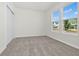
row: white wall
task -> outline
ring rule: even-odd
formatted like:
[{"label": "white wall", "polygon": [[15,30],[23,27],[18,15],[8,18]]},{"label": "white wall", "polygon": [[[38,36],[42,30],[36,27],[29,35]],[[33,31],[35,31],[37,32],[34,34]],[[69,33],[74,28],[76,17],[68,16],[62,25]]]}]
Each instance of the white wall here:
[{"label": "white wall", "polygon": [[[1,1],[0,6],[0,53],[5,49],[7,45],[14,37],[14,17],[11,13],[10,11],[7,7],[7,4],[9,3],[2,3]],[[9,6],[10,5],[11,8],[11,4],[8,5]]]},{"label": "white wall", "polygon": [[46,32],[45,31],[46,28],[45,23],[45,16],[44,12],[41,11],[31,10],[26,9],[16,8],[16,16],[15,14],[16,22],[16,31],[15,31],[16,33],[16,37],[21,37],[34,36],[40,36],[45,35]]},{"label": "white wall", "polygon": [[4,12],[5,14],[4,10],[5,12],[4,3],[0,3],[0,52],[3,48],[4,46],[5,48],[5,41],[6,43],[5,36],[5,21],[4,14],[5,16]]},{"label": "white wall", "polygon": [[[63,7],[69,4],[70,3],[57,3],[57,5],[52,7],[51,8],[47,13],[47,36],[48,36],[57,40],[65,43],[69,45],[79,49],[79,32],[76,34],[67,33],[63,33],[62,29],[57,32],[52,30],[51,29],[51,12],[59,9],[59,10],[62,10]],[[63,20],[63,17],[60,19]],[[61,11],[61,12],[62,12],[63,11]],[[63,15],[62,14],[62,16],[63,16]]]}]

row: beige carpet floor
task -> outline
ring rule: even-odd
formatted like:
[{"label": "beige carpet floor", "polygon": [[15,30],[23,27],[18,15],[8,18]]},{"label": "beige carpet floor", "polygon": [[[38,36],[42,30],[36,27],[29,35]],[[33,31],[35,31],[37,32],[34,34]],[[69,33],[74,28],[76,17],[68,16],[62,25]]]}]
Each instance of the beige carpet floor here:
[{"label": "beige carpet floor", "polygon": [[7,48],[5,49],[1,55],[2,56],[79,56],[79,49],[76,49],[72,47],[60,42],[46,36],[39,36],[35,37],[27,37],[17,38],[11,41]]}]

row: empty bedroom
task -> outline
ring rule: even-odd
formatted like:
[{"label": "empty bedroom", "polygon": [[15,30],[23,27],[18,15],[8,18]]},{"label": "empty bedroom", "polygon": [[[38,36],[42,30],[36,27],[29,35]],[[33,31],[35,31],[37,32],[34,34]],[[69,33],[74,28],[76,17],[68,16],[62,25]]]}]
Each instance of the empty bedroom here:
[{"label": "empty bedroom", "polygon": [[79,2],[0,2],[0,56],[79,56],[79,16]]}]

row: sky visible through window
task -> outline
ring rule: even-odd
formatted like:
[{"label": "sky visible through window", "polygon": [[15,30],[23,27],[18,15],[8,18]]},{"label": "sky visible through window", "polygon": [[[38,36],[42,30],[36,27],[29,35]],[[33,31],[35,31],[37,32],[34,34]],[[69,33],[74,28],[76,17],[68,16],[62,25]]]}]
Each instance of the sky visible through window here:
[{"label": "sky visible through window", "polygon": [[52,21],[54,21],[59,22],[60,18],[60,11],[54,11],[56,12],[52,12],[52,16],[50,17],[52,17]]},{"label": "sky visible through window", "polygon": [[59,25],[60,17],[60,11],[58,10],[53,12],[52,11],[51,20],[53,25],[53,29],[58,30],[59,29]]},{"label": "sky visible through window", "polygon": [[77,10],[77,2],[75,2],[65,7],[64,8],[64,17],[65,21],[67,19],[73,18],[77,18],[78,11]]}]

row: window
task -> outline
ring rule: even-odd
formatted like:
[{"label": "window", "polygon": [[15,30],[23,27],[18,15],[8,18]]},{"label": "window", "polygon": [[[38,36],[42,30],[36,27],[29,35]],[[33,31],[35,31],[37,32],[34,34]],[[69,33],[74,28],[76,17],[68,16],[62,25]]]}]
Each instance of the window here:
[{"label": "window", "polygon": [[78,21],[77,17],[78,13],[77,6],[77,2],[76,2],[74,3],[73,3],[65,7],[64,8],[64,30],[67,32],[77,32],[78,29],[77,28],[78,24],[77,26],[77,19]]},{"label": "window", "polygon": [[56,11],[51,14],[51,18],[53,30],[58,30],[59,29],[59,25],[60,17],[60,11]]}]

